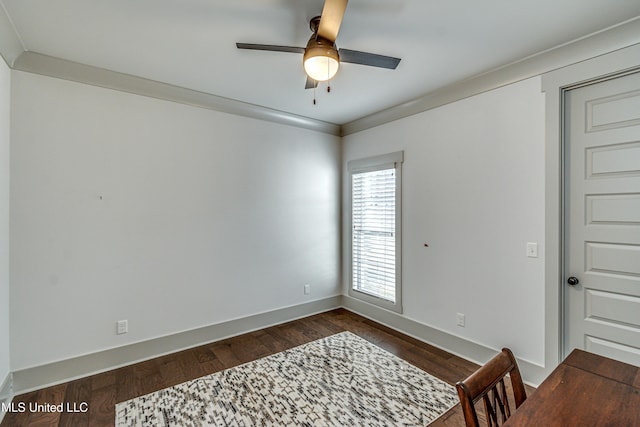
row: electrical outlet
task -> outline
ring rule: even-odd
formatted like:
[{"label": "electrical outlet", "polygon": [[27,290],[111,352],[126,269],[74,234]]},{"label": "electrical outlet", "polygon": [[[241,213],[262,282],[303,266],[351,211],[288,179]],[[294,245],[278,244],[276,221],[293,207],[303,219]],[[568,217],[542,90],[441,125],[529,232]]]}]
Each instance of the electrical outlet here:
[{"label": "electrical outlet", "polygon": [[305,295],[309,295],[311,293],[311,289],[310,284],[305,284],[304,287],[304,293]]},{"label": "electrical outlet", "polygon": [[121,321],[117,321],[117,334],[124,334],[128,333],[128,320],[119,320]]},{"label": "electrical outlet", "polygon": [[457,325],[461,327],[465,327],[465,315],[462,313],[457,313],[456,315],[457,321]]}]

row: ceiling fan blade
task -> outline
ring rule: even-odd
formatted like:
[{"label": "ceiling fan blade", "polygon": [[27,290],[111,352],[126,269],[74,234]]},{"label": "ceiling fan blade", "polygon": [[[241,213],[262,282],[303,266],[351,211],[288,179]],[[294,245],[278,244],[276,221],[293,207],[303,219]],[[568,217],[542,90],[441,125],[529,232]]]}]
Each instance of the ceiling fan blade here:
[{"label": "ceiling fan blade", "polygon": [[311,78],[312,77],[307,76],[305,87],[305,89],[312,89],[318,86],[318,82]]},{"label": "ceiling fan blade", "polygon": [[347,5],[348,0],[325,0],[325,2],[321,16],[317,34],[320,36],[333,42],[336,40]]},{"label": "ceiling fan blade", "polygon": [[237,48],[240,49],[258,50],[267,51],[274,51],[285,52],[298,53],[302,54],[305,52],[305,48],[299,47],[284,46],[274,45],[256,44],[242,43],[236,43]]},{"label": "ceiling fan blade", "polygon": [[390,69],[396,69],[401,59],[393,57],[358,51],[346,49],[339,49],[340,62],[352,63]]}]

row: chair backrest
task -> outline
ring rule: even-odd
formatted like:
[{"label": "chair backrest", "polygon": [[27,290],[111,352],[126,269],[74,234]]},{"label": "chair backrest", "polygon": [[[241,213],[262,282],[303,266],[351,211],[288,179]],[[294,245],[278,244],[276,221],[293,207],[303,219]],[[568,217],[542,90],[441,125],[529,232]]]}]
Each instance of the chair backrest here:
[{"label": "chair backrest", "polygon": [[503,379],[508,375],[510,376],[515,406],[514,411],[526,400],[526,391],[513,353],[508,348],[503,348],[501,352],[466,379],[457,383],[456,388],[459,396],[467,427],[479,427],[478,418],[474,404],[481,398],[483,399],[488,427],[498,426],[505,422],[511,414],[511,409]]}]

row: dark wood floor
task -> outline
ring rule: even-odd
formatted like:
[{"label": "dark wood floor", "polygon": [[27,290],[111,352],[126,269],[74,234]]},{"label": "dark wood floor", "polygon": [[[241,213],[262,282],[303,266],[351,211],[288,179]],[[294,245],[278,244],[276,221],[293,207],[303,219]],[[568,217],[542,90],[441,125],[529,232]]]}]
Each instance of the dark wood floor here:
[{"label": "dark wood floor", "polygon": [[[263,357],[321,338],[343,331],[350,331],[447,382],[453,384],[473,372],[478,366],[444,351],[402,334],[343,309],[338,309],[191,349],[51,387],[17,396],[13,400],[14,406],[23,401],[28,409],[30,402],[57,404],[64,402],[79,407],[82,402],[88,403],[88,411],[73,413],[21,413],[13,412],[6,415],[0,427],[19,426],[113,426],[115,419],[115,403],[120,402]],[[459,404],[433,424],[437,426],[465,426]]]}]

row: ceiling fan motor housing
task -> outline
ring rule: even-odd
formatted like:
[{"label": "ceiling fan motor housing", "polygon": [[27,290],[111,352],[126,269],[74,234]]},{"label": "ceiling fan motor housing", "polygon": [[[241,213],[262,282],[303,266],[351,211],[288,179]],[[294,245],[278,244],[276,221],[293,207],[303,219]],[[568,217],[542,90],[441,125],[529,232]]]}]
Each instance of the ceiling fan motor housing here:
[{"label": "ceiling fan motor housing", "polygon": [[335,43],[316,34],[314,34],[308,41],[303,58],[303,63],[305,70],[310,77],[317,81],[325,81],[332,77],[338,70],[340,60],[338,50],[335,45]]},{"label": "ceiling fan motor housing", "polygon": [[325,0],[322,15],[313,17],[309,23],[312,34],[305,48],[298,47],[247,43],[235,43],[239,49],[260,50],[282,52],[303,53],[303,68],[307,75],[305,89],[317,87],[317,82],[330,80],[338,71],[341,60],[347,63],[357,64],[389,69],[396,69],[401,59],[382,55],[346,49],[338,50],[335,43],[345,12],[348,0]]}]

